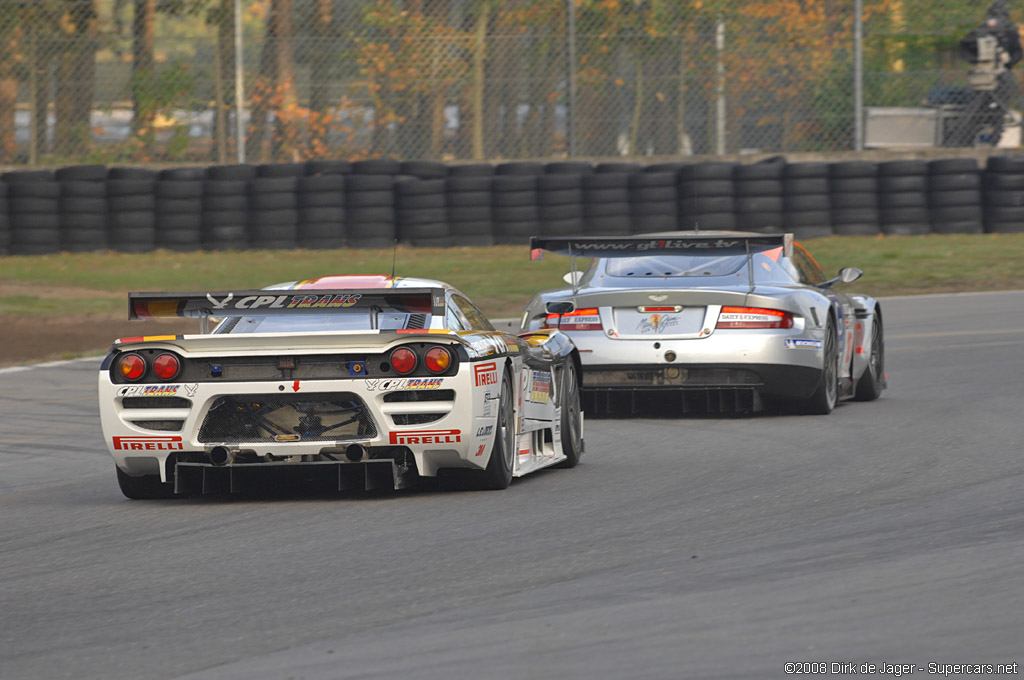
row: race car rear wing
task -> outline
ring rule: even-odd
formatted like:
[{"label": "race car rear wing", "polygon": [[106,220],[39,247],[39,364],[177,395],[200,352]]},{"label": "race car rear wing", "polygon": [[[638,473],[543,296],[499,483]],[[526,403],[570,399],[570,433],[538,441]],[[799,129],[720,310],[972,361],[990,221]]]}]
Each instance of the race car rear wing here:
[{"label": "race car rear wing", "polygon": [[129,292],[129,320],[161,317],[177,317],[198,318],[204,321],[211,317],[239,317],[298,314],[342,313],[354,310],[398,309],[410,312],[443,316],[445,312],[445,294],[442,288],[406,288],[382,290],[345,289],[272,289],[198,292]]},{"label": "race car rear wing", "polygon": [[720,252],[754,253],[781,247],[787,257],[792,255],[793,234],[735,234],[682,233],[663,237],[641,236],[609,237],[531,237],[531,260],[543,260],[543,250],[573,257],[638,257],[647,254],[685,254],[700,251],[714,250]]}]

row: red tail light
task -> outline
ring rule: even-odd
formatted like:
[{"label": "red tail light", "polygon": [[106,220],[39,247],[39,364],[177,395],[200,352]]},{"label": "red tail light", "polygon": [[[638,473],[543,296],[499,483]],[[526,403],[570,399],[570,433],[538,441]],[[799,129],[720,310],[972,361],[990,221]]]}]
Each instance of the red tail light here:
[{"label": "red tail light", "polygon": [[402,347],[394,350],[390,356],[390,362],[393,369],[398,373],[403,375],[411,372],[416,368],[417,362],[417,356],[412,350]]},{"label": "red tail light", "polygon": [[160,378],[164,380],[172,380],[177,376],[181,369],[181,365],[178,357],[173,354],[165,353],[157,356],[153,362],[153,372]]},{"label": "red tail light", "polygon": [[427,369],[431,372],[437,374],[442,373],[448,369],[451,364],[451,354],[447,349],[440,347],[435,347],[428,350],[424,358]]},{"label": "red tail light", "polygon": [[716,328],[721,329],[777,329],[792,328],[795,322],[791,313],[772,309],[726,306],[722,308]]},{"label": "red tail light", "polygon": [[567,331],[584,331],[603,330],[598,308],[587,308],[585,309],[578,309],[568,313],[562,314],[551,313],[547,314],[545,325],[548,328],[556,328]]},{"label": "red tail light", "polygon": [[146,369],[146,364],[144,359],[138,354],[131,353],[123,356],[119,359],[117,365],[120,375],[125,379],[131,381],[139,380],[145,373]]}]

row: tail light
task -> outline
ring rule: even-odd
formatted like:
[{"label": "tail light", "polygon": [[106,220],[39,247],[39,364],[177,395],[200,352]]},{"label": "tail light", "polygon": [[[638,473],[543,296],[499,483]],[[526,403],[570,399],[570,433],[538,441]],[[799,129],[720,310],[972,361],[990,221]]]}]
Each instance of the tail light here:
[{"label": "tail light", "polygon": [[179,374],[181,367],[181,363],[176,355],[168,353],[164,353],[157,356],[153,361],[153,371],[161,380],[172,380]]},{"label": "tail light", "polygon": [[424,358],[427,369],[432,373],[439,374],[445,372],[451,364],[451,354],[446,348],[438,347],[434,347],[427,351]]},{"label": "tail light", "polygon": [[417,362],[417,356],[411,349],[400,347],[391,352],[390,359],[391,367],[398,373],[402,375],[408,374],[416,368]]},{"label": "tail light", "polygon": [[138,354],[130,353],[124,355],[118,360],[117,367],[118,371],[123,378],[129,381],[137,381],[146,373],[146,361]]},{"label": "tail light", "polygon": [[587,308],[579,309],[564,314],[550,313],[546,316],[545,328],[556,328],[566,331],[598,331],[603,330],[598,308]]},{"label": "tail light", "polygon": [[792,328],[794,324],[793,314],[785,311],[761,308],[724,306],[721,311],[716,328],[721,329],[779,329]]}]

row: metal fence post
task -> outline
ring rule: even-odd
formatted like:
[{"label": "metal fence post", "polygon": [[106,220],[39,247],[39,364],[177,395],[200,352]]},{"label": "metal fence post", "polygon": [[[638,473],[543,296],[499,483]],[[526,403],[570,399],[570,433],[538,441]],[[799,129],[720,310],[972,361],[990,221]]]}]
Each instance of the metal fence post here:
[{"label": "metal fence post", "polygon": [[575,81],[576,61],[576,45],[575,12],[574,0],[566,0],[567,6],[567,74],[566,97],[567,153],[568,157],[574,157],[577,153],[576,126],[575,122],[576,104],[576,85]]},{"label": "metal fence post", "polygon": [[863,92],[863,15],[862,0],[854,0],[854,81],[853,85],[854,93],[854,151],[862,151],[864,147]]},{"label": "metal fence post", "polygon": [[235,61],[235,94],[236,116],[236,153],[237,163],[242,164],[246,163],[245,135],[243,115],[244,109],[244,64],[242,22],[242,0],[234,0],[234,39]]},{"label": "metal fence post", "polygon": [[724,52],[725,48],[725,22],[720,16],[716,22],[715,36],[716,58],[716,152],[720,156],[726,154],[726,108]]}]

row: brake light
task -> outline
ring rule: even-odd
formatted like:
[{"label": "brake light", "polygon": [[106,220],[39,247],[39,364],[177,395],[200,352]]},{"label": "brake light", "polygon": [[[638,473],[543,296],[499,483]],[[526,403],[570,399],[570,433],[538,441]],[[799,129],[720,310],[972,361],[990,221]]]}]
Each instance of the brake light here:
[{"label": "brake light", "polygon": [[165,353],[156,357],[153,362],[153,372],[160,378],[164,380],[171,380],[175,378],[180,371],[181,365],[177,356],[169,353]]},{"label": "brake light", "polygon": [[390,356],[390,362],[393,369],[398,373],[403,375],[411,372],[415,369],[417,362],[417,356],[412,350],[402,347],[394,350]]},{"label": "brake light", "polygon": [[451,363],[451,354],[447,349],[440,347],[435,347],[428,350],[424,358],[427,369],[431,372],[437,374],[442,373],[448,369]]},{"label": "brake light", "polygon": [[556,328],[567,331],[584,331],[603,330],[603,328],[597,308],[578,309],[564,314],[551,313],[547,314],[545,326],[549,328]]},{"label": "brake light", "polygon": [[145,361],[140,355],[132,353],[122,356],[118,361],[118,371],[123,378],[130,381],[135,381],[140,379],[144,374],[146,370],[146,365]]},{"label": "brake light", "polygon": [[791,328],[795,325],[792,313],[779,310],[760,308],[725,306],[721,311],[716,328],[721,329],[778,329]]}]

